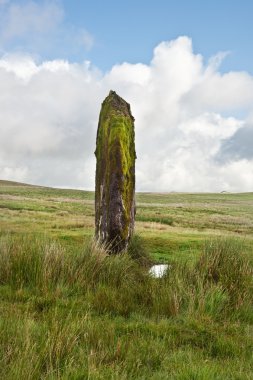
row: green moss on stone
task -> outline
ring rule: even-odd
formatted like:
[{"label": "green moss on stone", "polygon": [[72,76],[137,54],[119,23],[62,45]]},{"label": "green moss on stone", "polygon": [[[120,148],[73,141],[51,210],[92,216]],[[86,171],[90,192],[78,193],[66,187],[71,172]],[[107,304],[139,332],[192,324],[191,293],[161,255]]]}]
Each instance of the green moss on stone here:
[{"label": "green moss on stone", "polygon": [[96,175],[96,236],[104,242],[111,244],[113,251],[120,251],[126,248],[133,231],[134,224],[135,206],[134,194],[135,190],[135,161],[136,157],[135,148],[134,118],[132,117],[129,104],[119,97],[115,92],[111,91],[109,95],[102,104],[99,120],[95,153],[97,158]]}]

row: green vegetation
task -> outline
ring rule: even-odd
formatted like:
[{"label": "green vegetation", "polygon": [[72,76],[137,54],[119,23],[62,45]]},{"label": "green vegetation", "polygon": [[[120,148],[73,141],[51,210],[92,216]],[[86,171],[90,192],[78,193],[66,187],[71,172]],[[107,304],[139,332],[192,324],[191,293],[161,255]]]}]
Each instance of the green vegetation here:
[{"label": "green vegetation", "polygon": [[113,91],[111,91],[102,104],[99,120],[96,143],[96,150],[95,154],[97,159],[96,170],[96,191],[95,195],[96,207],[96,236],[104,243],[109,244],[113,252],[119,252],[126,249],[131,236],[133,235],[134,215],[135,203],[134,205],[135,183],[135,161],[136,157],[135,146],[134,118],[131,114],[130,105]]},{"label": "green vegetation", "polygon": [[[129,253],[118,256],[108,256],[104,248],[93,242],[94,226],[94,205],[92,192],[54,189],[0,182],[0,378],[4,380],[63,379],[195,379],[200,380],[253,379],[253,265],[252,256],[253,194],[137,194],[137,209],[136,236],[129,247]],[[161,279],[152,278],[147,272],[151,262],[170,263],[170,271]],[[172,219],[172,225],[163,221]]]}]

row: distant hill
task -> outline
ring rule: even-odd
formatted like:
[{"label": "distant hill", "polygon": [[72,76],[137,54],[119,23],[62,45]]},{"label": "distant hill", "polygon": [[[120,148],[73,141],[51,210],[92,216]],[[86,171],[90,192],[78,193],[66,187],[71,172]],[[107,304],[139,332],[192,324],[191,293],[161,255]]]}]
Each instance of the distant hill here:
[{"label": "distant hill", "polygon": [[52,192],[56,192],[56,191],[64,193],[65,192],[80,193],[89,193],[93,194],[94,192],[89,190],[77,189],[65,187],[65,188],[48,186],[36,185],[19,182],[13,181],[4,180],[0,180],[0,188],[10,188],[10,191],[15,191],[15,188],[23,188],[23,190],[27,188],[27,190],[32,191],[32,190],[37,191],[35,190],[44,191],[45,189],[45,195],[48,191]]},{"label": "distant hill", "polygon": [[28,184],[12,181],[4,180],[0,180],[0,186],[17,186],[21,187],[20,186],[24,187],[24,186],[28,187],[32,186],[30,187],[42,187],[40,186],[39,186]]}]

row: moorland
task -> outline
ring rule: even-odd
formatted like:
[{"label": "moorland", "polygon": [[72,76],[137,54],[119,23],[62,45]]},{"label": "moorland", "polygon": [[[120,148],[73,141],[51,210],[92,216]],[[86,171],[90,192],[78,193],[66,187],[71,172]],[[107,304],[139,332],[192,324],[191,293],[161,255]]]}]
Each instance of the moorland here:
[{"label": "moorland", "polygon": [[[94,241],[94,193],[89,191],[48,188],[0,180],[0,379],[181,379],[253,379],[253,193],[136,193],[137,209],[135,235],[126,254],[109,256],[105,248]],[[170,269],[163,278],[157,279],[149,275],[149,268],[154,263],[169,263]]]}]

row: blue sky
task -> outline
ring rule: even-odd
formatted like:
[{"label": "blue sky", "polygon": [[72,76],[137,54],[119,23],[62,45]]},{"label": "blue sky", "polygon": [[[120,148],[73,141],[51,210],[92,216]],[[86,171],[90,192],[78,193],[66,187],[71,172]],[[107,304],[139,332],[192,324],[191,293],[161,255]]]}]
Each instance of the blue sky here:
[{"label": "blue sky", "polygon": [[[163,0],[150,1],[144,0],[111,1],[95,0],[90,1],[76,0],[50,1],[34,1],[37,5],[50,4],[55,4],[61,12],[55,19],[55,23],[49,30],[31,31],[20,36],[15,35],[7,40],[4,45],[4,50],[20,50],[27,51],[42,59],[49,59],[62,58],[79,62],[85,60],[89,60],[103,71],[108,70],[116,63],[120,63],[126,61],[132,63],[140,62],[147,63],[151,60],[153,48],[161,41],[174,39],[182,34],[192,38],[194,51],[203,55],[206,59],[220,51],[225,51],[229,52],[220,69],[224,72],[230,70],[245,70],[252,73],[252,65],[253,55],[251,47],[253,36],[252,18],[253,10],[253,2],[248,0],[241,1],[231,0],[212,1],[190,0],[169,1]],[[9,1],[1,0],[6,3],[3,8],[8,9],[10,4],[23,6],[32,2],[24,0]],[[78,39],[78,33],[83,30],[86,34],[86,38],[91,38],[85,48]]]},{"label": "blue sky", "polygon": [[144,0],[110,1],[64,1],[67,19],[71,23],[86,28],[94,37],[94,47],[88,56],[97,65],[102,68],[110,68],[114,63],[126,61],[131,62],[149,62],[152,50],[160,41],[173,39],[181,35],[186,35],[192,38],[194,42],[194,50],[201,53],[207,58],[220,51],[231,51],[224,64],[224,70],[245,70],[252,71],[252,52],[251,45],[253,37],[252,17],[253,11],[253,1],[219,0],[206,1],[200,0],[184,0],[174,1],[162,0],[150,1]]},{"label": "blue sky", "polygon": [[49,186],[94,189],[95,159],[94,154],[96,133],[101,103],[111,88],[129,102],[135,119],[136,144],[137,156],[136,167],[137,191],[253,191],[253,83],[252,52],[253,29],[252,25],[253,1],[218,0],[208,1],[191,0],[171,1],[159,0],[93,1],[69,0],[0,0],[0,178]]}]

